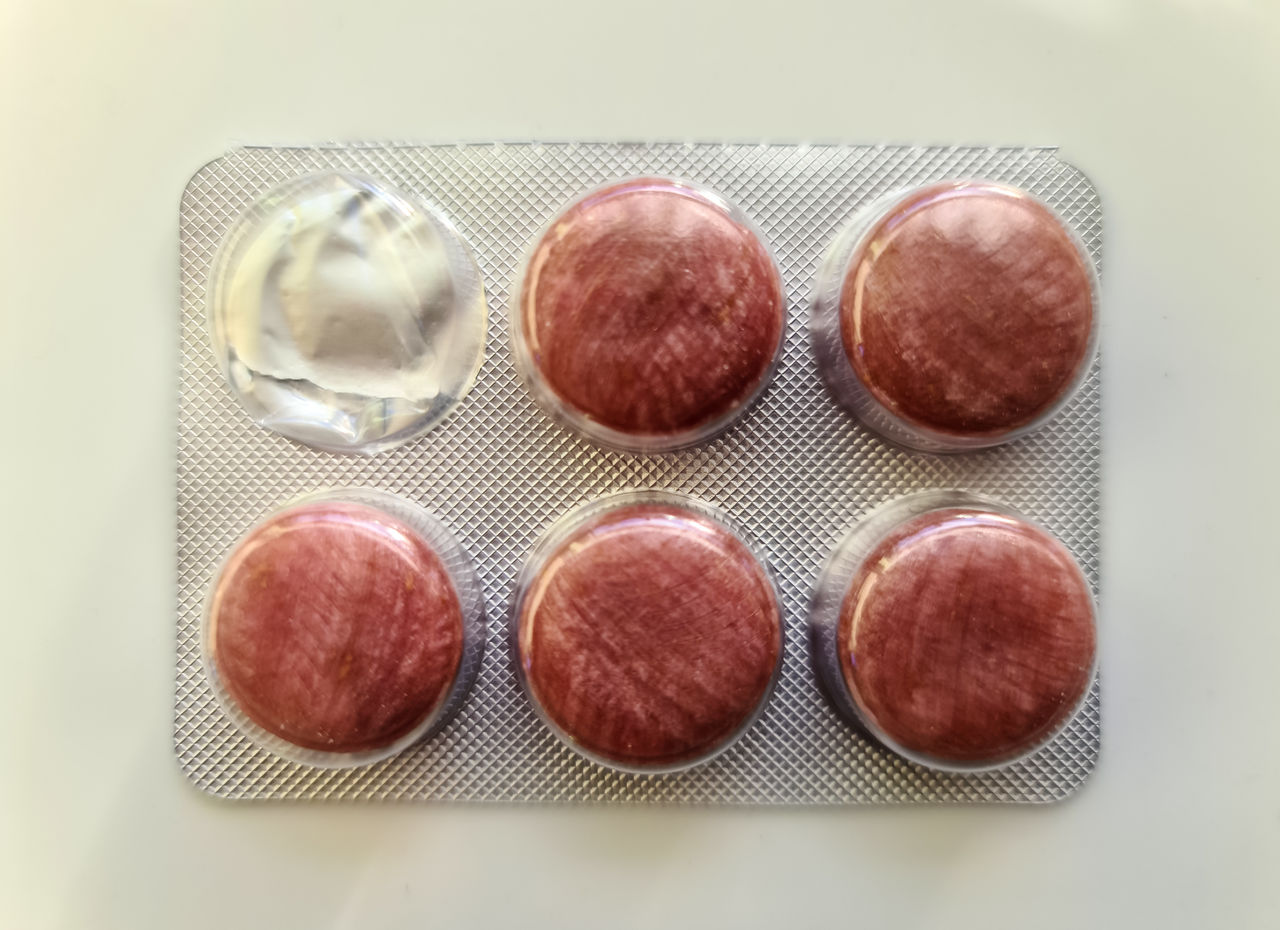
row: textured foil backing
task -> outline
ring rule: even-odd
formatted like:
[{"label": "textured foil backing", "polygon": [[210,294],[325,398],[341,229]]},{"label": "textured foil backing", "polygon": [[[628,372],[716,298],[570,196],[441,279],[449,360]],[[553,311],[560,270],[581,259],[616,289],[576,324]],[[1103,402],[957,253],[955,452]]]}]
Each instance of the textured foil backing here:
[{"label": "textured foil backing", "polygon": [[[1099,579],[1100,379],[1098,363],[1075,399],[1043,430],[1001,448],[949,456],[915,453],[889,445],[861,427],[827,395],[817,372],[807,336],[810,288],[823,252],[843,222],[861,205],[888,191],[944,178],[977,177],[1020,185],[1053,206],[1080,235],[1101,271],[1102,219],[1099,197],[1087,177],[1046,148],[696,144],[503,144],[377,145],[237,149],[205,165],[190,181],[180,205],[180,396],[177,447],[177,621],[174,743],[179,763],[193,783],[214,795],[240,799],[382,799],[521,802],[605,802],[714,804],[1031,803],[1062,799],[1083,783],[1096,762],[1101,739],[1098,682],[1082,711],[1058,738],[1032,757],[1000,771],[961,775],[930,772],[875,746],[844,722],[819,693],[810,662],[806,606],[822,562],[853,521],[887,499],[929,488],[959,488],[992,497],[1022,511],[1056,533],[1079,560],[1096,593]],[[451,528],[476,561],[486,598],[490,639],[475,686],[458,716],[438,736],[382,763],[354,770],[322,770],[290,763],[254,747],[219,709],[201,668],[199,634],[204,595],[215,569],[236,538],[271,509],[303,492],[338,486],[380,487],[420,503]],[[368,458],[318,452],[253,425],[221,379],[207,335],[205,296],[210,265],[223,235],[241,212],[279,182],[324,169],[348,169],[380,179],[443,208],[474,249],[487,287],[490,321],[485,361],[472,393],[442,425],[406,446]],[[568,509],[611,491],[650,488],[688,493],[724,509],[767,555],[777,575],[786,614],[785,656],[779,686],[760,720],[729,750],[703,766],[671,775],[639,776],[607,771],[577,756],[540,723],[517,684],[507,645],[508,608],[518,567],[541,532]],[[781,267],[790,311],[778,374],[758,405],[725,434],[695,449],[655,457],[603,450],[548,420],[521,386],[511,361],[506,303],[515,265],[534,233],[572,197],[613,179],[643,174],[669,175],[704,183],[740,205],[760,226]]]}]

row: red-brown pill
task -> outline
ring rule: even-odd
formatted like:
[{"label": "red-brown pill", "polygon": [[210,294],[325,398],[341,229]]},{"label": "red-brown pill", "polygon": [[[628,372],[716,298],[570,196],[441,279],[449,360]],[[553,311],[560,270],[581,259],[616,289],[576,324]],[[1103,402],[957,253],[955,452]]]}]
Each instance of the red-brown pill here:
[{"label": "red-brown pill", "polygon": [[518,298],[518,338],[523,341],[528,374],[572,423],[622,436],[622,442],[665,447],[702,439],[743,410],[766,383],[782,340],[785,304],[780,277],[768,249],[736,209],[701,188],[661,178],[642,178],[613,184],[571,205],[546,231],[531,253]]},{"label": "red-brown pill", "polygon": [[840,333],[845,356],[860,382],[881,406],[910,426],[946,436],[994,438],[1028,426],[1054,410],[1072,391],[1091,355],[1095,310],[1091,265],[1061,221],[1042,203],[1014,188],[983,182],[950,182],[921,188],[898,202],[863,236],[847,267],[839,302]]},{"label": "red-brown pill", "polygon": [[837,646],[844,682],[866,724],[894,748],[921,756],[927,761],[960,766],[995,764],[1021,755],[1046,740],[1070,718],[1090,686],[1095,652],[1095,624],[1091,595],[1085,579],[1065,547],[1046,532],[1020,519],[981,510],[954,508],[927,512],[905,522],[883,539],[862,562],[842,606],[837,627]]},{"label": "red-brown pill", "polygon": [[555,546],[523,594],[518,613],[518,659],[531,697],[551,722],[576,748],[604,761],[626,767],[673,767],[703,759],[730,743],[754,717],[773,683],[782,650],[781,616],[774,589],[763,567],[733,533],[699,513],[665,504],[633,504],[613,508],[575,528]]},{"label": "red-brown pill", "polygon": [[429,719],[445,702],[459,672],[464,644],[463,610],[442,559],[412,528],[373,506],[330,500],[295,506],[268,519],[241,542],[224,567],[211,598],[208,636],[219,679],[234,703],[259,727],[301,748],[336,753],[356,753],[389,746]]}]

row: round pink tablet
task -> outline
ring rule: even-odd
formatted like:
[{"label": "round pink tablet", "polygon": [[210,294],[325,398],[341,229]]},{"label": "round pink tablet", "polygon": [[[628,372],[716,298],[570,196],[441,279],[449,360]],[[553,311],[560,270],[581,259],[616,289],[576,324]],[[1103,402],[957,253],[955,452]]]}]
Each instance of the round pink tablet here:
[{"label": "round pink tablet", "polygon": [[529,695],[550,721],[574,747],[601,761],[629,768],[672,768],[703,760],[729,744],[748,725],[762,705],[777,673],[782,647],[781,616],[774,589],[763,567],[739,538],[715,520],[677,505],[640,503],[615,506],[591,516],[559,535],[518,600],[518,659]]},{"label": "round pink tablet", "polygon": [[1020,436],[1046,422],[1077,391],[1092,361],[1097,333],[1096,283],[1091,261],[1076,238],[1051,209],[1021,190],[988,182],[966,181],[935,184],[876,202],[855,216],[838,238],[819,277],[814,306],[814,343],[822,372],[837,398],[871,427],[891,439],[928,451],[953,451],[994,445]]},{"label": "round pink tablet", "polygon": [[415,730],[444,704],[458,675],[464,644],[463,610],[441,557],[410,527],[376,507],[326,499],[289,508],[268,519],[243,540],[226,563],[211,597],[208,633],[211,655],[221,682],[234,704],[259,727],[297,747],[335,753],[356,753],[386,747]]},{"label": "round pink tablet", "polygon": [[1095,620],[1089,587],[1069,552],[1047,532],[1014,517],[978,509],[950,508],[926,512],[899,525],[863,559],[840,609],[837,646],[843,680],[865,723],[890,746],[928,761],[963,767],[996,764],[1023,755],[1052,736],[1073,714],[1091,684],[1095,647]]},{"label": "round pink tablet", "polygon": [[659,178],[642,178],[613,184],[575,202],[550,225],[531,253],[518,294],[517,349],[535,393],[557,415],[597,439],[628,448],[653,449],[672,448],[705,439],[738,416],[766,384],[782,341],[785,305],[780,277],[769,251],[741,212],[710,192],[685,183]]}]

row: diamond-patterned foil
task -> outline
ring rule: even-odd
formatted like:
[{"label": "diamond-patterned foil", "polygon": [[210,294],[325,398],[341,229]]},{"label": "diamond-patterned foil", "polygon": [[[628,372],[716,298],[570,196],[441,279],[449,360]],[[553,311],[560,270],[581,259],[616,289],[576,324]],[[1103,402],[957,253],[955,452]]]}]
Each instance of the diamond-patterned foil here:
[{"label": "diamond-patterned foil", "polygon": [[[933,147],[603,143],[599,144],[365,145],[238,149],[200,168],[185,191],[180,210],[181,324],[177,484],[178,601],[174,740],[180,765],[197,786],[220,797],[246,799],[402,799],[519,802],[655,802],[713,804],[847,804],[901,802],[1048,802],[1066,797],[1088,777],[1101,742],[1098,684],[1072,725],[1035,756],[1000,771],[968,775],[932,773],[871,744],[839,718],[819,693],[810,664],[806,617],[809,594],[825,557],[854,520],[887,499],[923,489],[956,487],[998,499],[1050,527],[1075,554],[1097,592],[1099,565],[1100,376],[1097,364],[1078,396],[1045,429],[1004,447],[952,456],[925,455],[890,446],[860,426],[825,394],[810,351],[807,330],[809,288],[823,252],[842,223],[862,204],[889,190],[945,178],[978,177],[1020,185],[1059,210],[1101,263],[1102,206],[1089,180],[1050,149]],[[486,596],[490,640],[475,687],[459,715],[437,737],[387,761],[355,770],[324,770],[293,764],[253,747],[220,711],[200,666],[199,630],[205,589],[230,545],[269,510],[300,493],[338,485],[379,487],[421,503],[450,527],[475,559]],[[236,403],[217,370],[206,332],[205,285],[218,242],[237,216],[269,188],[299,175],[335,167],[377,177],[442,207],[474,248],[488,289],[490,322],[486,358],[476,386],[450,419],[415,443],[369,458],[320,453],[256,427]],[[776,570],[786,615],[785,658],[780,684],[761,719],[735,746],[706,765],[671,775],[641,776],[611,772],[579,758],[540,723],[518,687],[508,652],[508,607],[519,565],[545,526],[579,503],[613,491],[645,487],[688,493],[722,508],[754,538]],[[725,434],[696,449],[650,457],[603,450],[549,422],[520,385],[509,351],[506,306],[513,270],[530,238],[571,197],[610,180],[641,174],[669,175],[704,183],[740,205],[761,227],[782,269],[789,307],[786,343],[777,376],[759,404]]]}]

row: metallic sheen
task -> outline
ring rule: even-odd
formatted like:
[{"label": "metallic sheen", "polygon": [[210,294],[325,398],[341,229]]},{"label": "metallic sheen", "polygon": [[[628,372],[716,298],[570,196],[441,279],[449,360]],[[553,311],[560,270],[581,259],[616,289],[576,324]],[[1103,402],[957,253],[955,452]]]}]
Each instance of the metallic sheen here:
[{"label": "metallic sheen", "polygon": [[373,180],[337,172],[303,179],[277,189],[247,212],[229,233],[212,274],[209,308],[212,342],[226,378],[246,409],[261,425],[302,442],[333,451],[375,452],[414,438],[449,413],[470,388],[482,359],[486,317],[484,290],[470,250],[442,214]]}]

